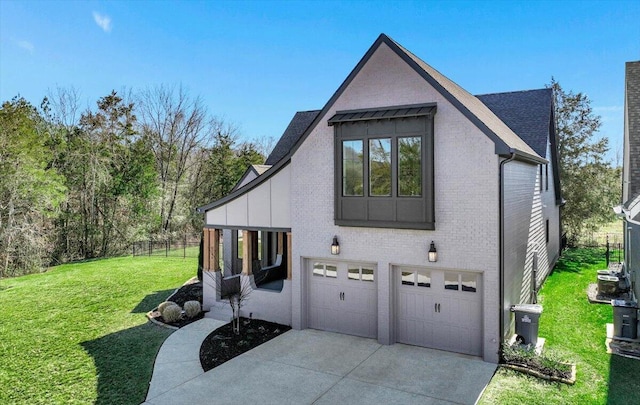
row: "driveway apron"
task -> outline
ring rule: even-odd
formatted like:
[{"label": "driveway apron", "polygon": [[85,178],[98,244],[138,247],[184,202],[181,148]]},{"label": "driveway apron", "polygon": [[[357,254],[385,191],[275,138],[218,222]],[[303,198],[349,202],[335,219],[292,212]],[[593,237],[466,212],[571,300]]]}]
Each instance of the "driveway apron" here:
[{"label": "driveway apron", "polygon": [[193,372],[176,384],[163,381],[164,389],[149,392],[145,405],[179,404],[333,404],[337,403],[364,404],[475,404],[496,370],[496,365],[484,362],[479,358],[402,344],[380,345],[376,340],[308,329],[288,331],[272,340],[205,373],[200,368],[200,374]]}]

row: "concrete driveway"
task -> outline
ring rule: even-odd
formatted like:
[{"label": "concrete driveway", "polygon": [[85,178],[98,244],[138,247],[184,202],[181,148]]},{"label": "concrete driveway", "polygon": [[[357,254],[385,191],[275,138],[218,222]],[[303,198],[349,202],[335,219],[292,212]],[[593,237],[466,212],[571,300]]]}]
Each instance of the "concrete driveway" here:
[{"label": "concrete driveway", "polygon": [[[208,372],[199,374],[172,388],[150,390],[146,405],[177,404],[336,404],[474,404],[495,372],[496,365],[484,362],[478,358],[400,344],[385,346],[370,339],[314,330],[292,330]],[[172,367],[176,377],[180,378],[180,367]]]}]

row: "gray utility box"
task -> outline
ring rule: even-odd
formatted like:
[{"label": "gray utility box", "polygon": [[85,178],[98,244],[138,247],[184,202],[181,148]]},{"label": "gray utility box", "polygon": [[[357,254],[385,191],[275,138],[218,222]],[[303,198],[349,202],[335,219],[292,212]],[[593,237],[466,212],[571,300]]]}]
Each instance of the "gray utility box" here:
[{"label": "gray utility box", "polygon": [[633,339],[637,339],[637,330],[638,306],[636,302],[615,299],[610,301],[613,307],[614,323],[614,337],[619,337]]},{"label": "gray utility box", "polygon": [[511,311],[515,313],[515,325],[516,341],[522,344],[532,344],[534,347],[537,343],[538,337],[539,317],[543,309],[542,305],[535,304],[519,304],[511,306]]}]

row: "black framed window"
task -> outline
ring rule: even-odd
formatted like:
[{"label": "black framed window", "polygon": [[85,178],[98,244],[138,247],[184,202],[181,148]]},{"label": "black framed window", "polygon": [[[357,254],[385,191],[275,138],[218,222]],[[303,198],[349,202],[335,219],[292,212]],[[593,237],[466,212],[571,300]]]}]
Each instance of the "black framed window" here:
[{"label": "black framed window", "polygon": [[342,192],[344,196],[363,196],[364,189],[363,188],[363,170],[364,166],[363,157],[363,140],[350,140],[348,141],[342,141]]},{"label": "black framed window", "polygon": [[548,191],[549,187],[549,177],[548,168],[548,164],[545,164],[545,190]]},{"label": "black framed window", "polygon": [[545,222],[545,235],[546,243],[548,244],[550,239],[549,234],[549,219],[546,219]]},{"label": "black framed window", "polygon": [[335,133],[335,220],[337,225],[415,229],[435,229],[434,213],[433,140],[434,115],[436,111],[435,103],[426,105],[391,107],[383,109],[345,111],[336,113],[329,121],[329,125],[333,125]]},{"label": "black framed window", "polygon": [[369,196],[391,196],[392,186],[391,145],[391,138],[378,138],[369,140]]},{"label": "black framed window", "polygon": [[398,140],[398,196],[405,196],[420,197],[422,194],[422,156],[421,149],[422,137],[400,137]]}]

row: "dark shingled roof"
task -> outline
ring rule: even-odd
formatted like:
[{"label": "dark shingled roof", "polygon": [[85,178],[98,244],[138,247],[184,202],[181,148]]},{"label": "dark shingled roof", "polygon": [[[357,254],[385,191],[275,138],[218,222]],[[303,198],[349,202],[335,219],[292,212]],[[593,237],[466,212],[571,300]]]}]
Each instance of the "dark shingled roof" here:
[{"label": "dark shingled roof", "polygon": [[304,111],[296,113],[271,153],[265,162],[265,165],[274,165],[287,155],[298,141],[303,134],[320,112],[320,110],[315,110],[311,111]]},{"label": "dark shingled roof", "polygon": [[553,95],[551,89],[536,89],[538,90],[521,91],[480,95],[476,96],[515,133],[519,136],[539,155],[548,159],[547,152],[547,144],[549,133]]},{"label": "dark shingled roof", "polygon": [[[479,95],[475,96],[484,104],[517,135],[521,138],[540,156],[546,157],[546,151],[551,115],[552,97],[552,89],[538,89],[534,90]],[[296,113],[266,161],[265,165],[274,165],[287,155],[319,113],[320,109]]]}]

